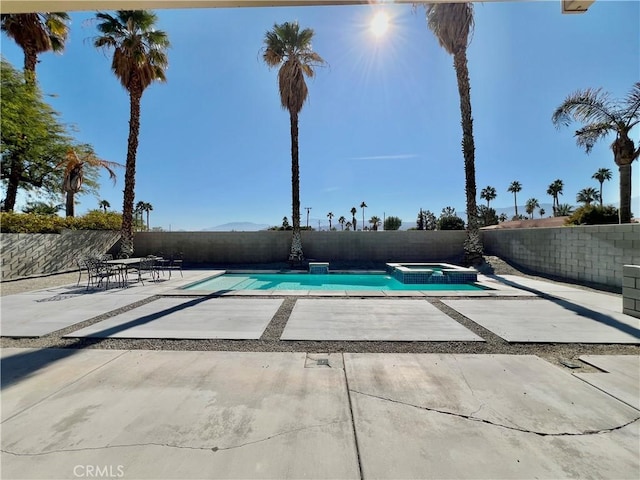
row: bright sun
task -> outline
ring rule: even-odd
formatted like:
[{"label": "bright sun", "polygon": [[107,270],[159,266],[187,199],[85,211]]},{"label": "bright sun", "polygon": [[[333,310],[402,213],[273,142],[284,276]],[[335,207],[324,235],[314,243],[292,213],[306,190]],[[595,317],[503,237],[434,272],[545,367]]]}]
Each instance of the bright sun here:
[{"label": "bright sun", "polygon": [[370,28],[374,36],[381,37],[385,34],[388,29],[389,25],[389,18],[387,14],[383,12],[378,12],[373,18],[371,22]]}]

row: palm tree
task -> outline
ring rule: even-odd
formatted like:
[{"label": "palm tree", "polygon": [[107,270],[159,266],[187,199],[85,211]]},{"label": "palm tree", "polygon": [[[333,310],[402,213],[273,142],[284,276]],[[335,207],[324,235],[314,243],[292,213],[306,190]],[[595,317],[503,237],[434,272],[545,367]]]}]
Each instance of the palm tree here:
[{"label": "palm tree", "polygon": [[94,43],[95,48],[113,49],[112,71],[130,95],[130,116],[124,192],[121,237],[121,252],[129,257],[133,252],[133,206],[135,195],[135,182],[136,160],[140,123],[140,105],[144,90],[155,81],[166,82],[165,72],[168,62],[166,51],[170,44],[166,32],[154,29],[158,19],[154,12],[143,10],[139,11],[119,10],[113,16],[106,13],[97,13],[97,28],[101,35],[95,38]]},{"label": "palm tree", "polygon": [[365,227],[365,222],[364,209],[368,207],[364,201],[360,204],[360,208],[362,208],[362,211],[363,219],[362,221],[363,231]]},{"label": "palm tree", "polygon": [[145,211],[147,214],[147,230],[149,230],[149,212],[153,210],[153,205],[147,202],[143,202],[141,201],[137,203],[136,202],[136,206],[135,211],[139,213],[140,213],[140,223],[142,223],[142,215]]},{"label": "palm tree", "polygon": [[558,204],[556,212],[558,217],[559,216],[568,216],[572,214],[573,212],[573,208],[571,205],[567,204]]},{"label": "palm tree", "polygon": [[354,230],[355,232],[357,228],[357,222],[355,216],[355,215],[357,212],[356,206],[351,208],[350,212],[352,215],[352,226]]},{"label": "palm tree", "polygon": [[298,128],[298,116],[308,96],[308,89],[304,77],[314,77],[314,67],[324,65],[324,61],[312,48],[311,42],[314,34],[313,30],[308,28],[301,30],[297,22],[279,24],[275,24],[272,30],[267,32],[264,39],[264,48],[263,59],[269,67],[279,67],[278,78],[281,106],[289,112],[291,136],[293,236],[289,260],[303,260],[303,255],[300,228],[299,169]]},{"label": "palm tree", "polygon": [[44,12],[40,13],[14,14],[1,14],[1,29],[21,47],[24,53],[24,71],[26,83],[33,86],[36,82],[36,76],[35,72],[39,54],[49,51],[61,52],[64,48],[68,33],[68,25],[70,18],[68,14],[63,12]]},{"label": "palm tree", "polygon": [[481,190],[481,192],[480,197],[486,200],[487,202],[487,207],[488,209],[490,205],[490,201],[494,200],[497,196],[496,190],[495,188],[491,186],[487,186],[487,187]]},{"label": "palm tree", "polygon": [[551,195],[553,198],[553,208],[554,216],[557,216],[557,208],[559,204],[558,195],[561,195],[563,190],[563,181],[559,179],[554,180],[549,186],[547,190],[547,194]]},{"label": "palm tree", "polygon": [[591,206],[590,205],[593,201],[597,201],[599,199],[599,195],[595,188],[591,187],[588,187],[583,189],[578,192],[576,198],[576,202],[583,203],[587,206]]},{"label": "palm tree", "polygon": [[615,133],[615,139],[611,145],[615,162],[619,169],[619,194],[620,198],[619,223],[631,223],[631,182],[632,162],[640,156],[640,141],[637,149],[634,142],[629,136],[630,130],[640,122],[640,82],[636,82],[627,96],[624,100],[611,100],[610,94],[599,89],[588,89],[576,92],[568,96],[562,104],[557,108],[552,117],[553,123],[557,126],[569,126],[574,120],[583,126],[575,132],[576,142],[579,147],[583,147],[588,154],[597,141],[607,136],[611,133]]},{"label": "palm tree", "polygon": [[338,220],[338,221],[341,226],[341,230],[344,230],[344,225],[346,221],[346,218],[344,216],[340,216]]},{"label": "palm tree", "polygon": [[116,175],[113,169],[117,167],[123,167],[119,163],[103,160],[99,158],[90,150],[82,154],[82,159],[78,156],[74,149],[69,149],[65,156],[65,160],[56,165],[56,169],[64,165],[64,173],[62,189],[66,194],[66,217],[74,217],[75,202],[74,197],[81,189],[84,179],[84,169],[85,165],[104,168],[109,174],[111,180],[115,183]]},{"label": "palm tree", "polygon": [[507,191],[514,194],[515,216],[516,217],[518,217],[517,200],[516,194],[521,191],[522,187],[522,185],[517,181],[513,181],[508,188]]},{"label": "palm tree", "polygon": [[372,226],[373,231],[377,231],[380,223],[380,218],[376,216],[372,216],[369,222]]},{"label": "palm tree", "polygon": [[533,219],[533,214],[536,208],[539,208],[539,201],[535,198],[531,198],[527,200],[525,208],[528,215],[529,214]]},{"label": "palm tree", "polygon": [[546,212],[544,208],[540,208],[539,211],[540,217],[543,218]]},{"label": "palm tree", "polygon": [[467,264],[474,264],[482,259],[482,245],[477,226],[476,184],[475,175],[475,152],[472,113],[470,95],[470,84],[466,52],[474,26],[473,3],[432,3],[426,5],[426,15],[428,27],[434,34],[443,48],[453,57],[454,68],[456,73],[460,102],[461,120],[463,136],[462,141],[462,148],[464,159],[467,223],[467,238],[465,242],[465,255]]},{"label": "palm tree", "polygon": [[352,226],[352,223],[350,222],[346,222],[345,227],[348,232]]},{"label": "palm tree", "polygon": [[101,200],[99,203],[99,207],[103,209],[105,213],[107,213],[107,209],[111,207],[110,203],[106,200]]},{"label": "palm tree", "polygon": [[592,178],[597,180],[600,185],[600,189],[599,194],[601,207],[603,204],[603,195],[602,190],[604,181],[611,180],[612,176],[611,170],[607,168],[600,168],[597,172],[593,174]]},{"label": "palm tree", "polygon": [[327,215],[327,216],[329,220],[329,231],[333,230],[332,229],[332,219],[334,216],[335,215],[331,212],[330,211]]}]

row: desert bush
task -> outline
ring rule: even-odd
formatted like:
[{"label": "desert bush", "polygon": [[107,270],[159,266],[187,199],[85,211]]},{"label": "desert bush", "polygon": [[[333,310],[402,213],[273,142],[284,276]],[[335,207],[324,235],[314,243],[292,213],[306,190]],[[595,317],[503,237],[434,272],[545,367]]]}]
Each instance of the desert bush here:
[{"label": "desert bush", "polygon": [[568,225],[586,225],[609,224],[617,224],[619,221],[618,209],[612,206],[586,205],[575,210],[565,222]]},{"label": "desert bush", "polygon": [[92,210],[85,215],[80,217],[73,217],[65,218],[54,215],[28,214],[24,213],[4,212],[0,213],[0,230],[4,233],[60,233],[63,229],[82,230],[120,230],[122,221],[121,214],[113,212],[104,212],[97,210]]}]

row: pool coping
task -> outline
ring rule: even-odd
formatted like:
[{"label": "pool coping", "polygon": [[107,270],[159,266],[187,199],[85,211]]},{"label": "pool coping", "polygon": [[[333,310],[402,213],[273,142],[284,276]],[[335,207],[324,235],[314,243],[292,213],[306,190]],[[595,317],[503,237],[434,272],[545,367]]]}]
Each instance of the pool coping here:
[{"label": "pool coping", "polygon": [[[214,297],[228,296],[249,297],[355,297],[361,298],[366,297],[377,297],[381,298],[396,297],[533,297],[534,293],[516,288],[505,284],[497,280],[478,273],[478,280],[475,284],[489,290],[399,290],[395,291],[391,290],[221,290],[217,291],[193,290],[185,290],[186,287],[205,280],[205,278],[200,278],[178,288],[162,291],[159,295],[166,296],[203,297],[207,296]],[[226,273],[254,273],[249,270],[220,270],[209,272],[206,279],[218,277]],[[379,270],[364,270],[357,273],[385,273]],[[265,270],[260,273],[277,273],[281,270]]]}]

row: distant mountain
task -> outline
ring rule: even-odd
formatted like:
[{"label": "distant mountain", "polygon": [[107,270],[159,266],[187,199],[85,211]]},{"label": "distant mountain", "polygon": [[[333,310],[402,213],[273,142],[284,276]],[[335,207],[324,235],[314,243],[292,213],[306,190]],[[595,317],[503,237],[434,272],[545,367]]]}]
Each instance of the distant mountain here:
[{"label": "distant mountain", "polygon": [[250,222],[232,222],[225,224],[207,228],[203,229],[203,231],[215,231],[219,232],[226,231],[257,231],[269,229],[270,225],[266,224],[258,224]]}]

